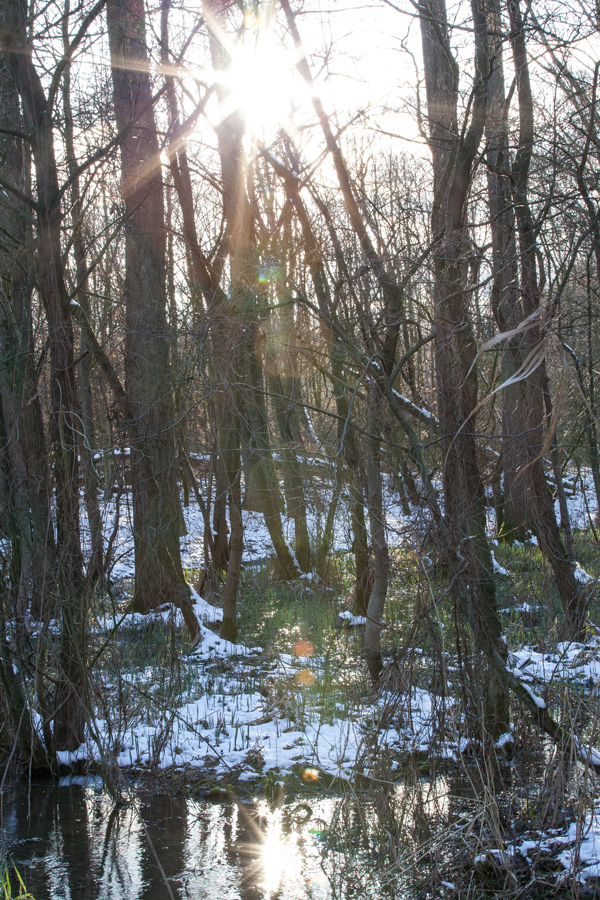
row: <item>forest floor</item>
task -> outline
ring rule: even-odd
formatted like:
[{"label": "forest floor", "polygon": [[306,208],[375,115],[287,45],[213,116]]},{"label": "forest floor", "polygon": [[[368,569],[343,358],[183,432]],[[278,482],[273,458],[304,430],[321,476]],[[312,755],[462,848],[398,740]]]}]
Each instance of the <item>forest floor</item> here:
[{"label": "forest floor", "polygon": [[[402,835],[410,832],[411,853],[404,862],[425,861],[441,892],[450,894],[473,882],[487,895],[544,897],[595,893],[600,880],[600,782],[591,769],[569,757],[571,750],[551,747],[519,709],[513,709],[511,729],[484,754],[461,713],[451,613],[433,604],[424,628],[418,617],[435,592],[436,566],[418,549],[424,527],[390,499],[388,512],[392,574],[383,640],[385,667],[380,688],[373,692],[361,651],[362,622],[351,615],[352,563],[342,509],[326,581],[304,576],[292,584],[277,581],[267,532],[260,516],[246,513],[246,555],[240,590],[240,642],[233,645],[217,636],[221,614],[217,597],[192,596],[202,627],[202,641],[190,652],[179,614],[168,608],[146,616],[127,613],[132,565],[128,516],[122,513],[112,591],[98,597],[92,621],[91,644],[103,650],[91,679],[96,704],[93,733],[77,752],[58,754],[65,768],[109,763],[127,771],[129,780],[223,800],[260,794],[275,804],[287,795],[350,790],[354,799],[363,792],[377,811],[378,831],[386,860]],[[596,535],[587,517],[597,512],[578,485],[570,499],[580,580],[593,592],[586,643],[559,643],[560,608],[550,572],[533,540],[523,545],[495,545],[494,553],[502,621],[513,669],[593,754],[599,739],[600,629],[600,608],[594,591],[600,568]],[[201,512],[192,505],[186,509],[189,532],[185,548],[188,580],[194,585],[202,565]],[[109,502],[105,511],[109,525],[116,512]],[[445,668],[442,682],[435,655]]]}]

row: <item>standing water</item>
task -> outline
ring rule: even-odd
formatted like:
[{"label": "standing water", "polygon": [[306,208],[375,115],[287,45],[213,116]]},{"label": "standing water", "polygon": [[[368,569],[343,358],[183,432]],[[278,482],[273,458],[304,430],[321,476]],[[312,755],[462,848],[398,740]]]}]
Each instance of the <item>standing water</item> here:
[{"label": "standing water", "polygon": [[[118,809],[103,790],[100,778],[69,776],[57,782],[12,786],[2,797],[2,856],[11,871],[16,868],[35,900],[185,900],[327,900],[334,897],[386,897],[393,884],[378,877],[382,853],[380,839],[369,833],[378,816],[373,805],[332,798],[297,801],[277,806],[266,802],[213,804],[207,801],[149,792],[133,794],[130,804]],[[393,895],[400,898],[398,883],[395,879]]]}]

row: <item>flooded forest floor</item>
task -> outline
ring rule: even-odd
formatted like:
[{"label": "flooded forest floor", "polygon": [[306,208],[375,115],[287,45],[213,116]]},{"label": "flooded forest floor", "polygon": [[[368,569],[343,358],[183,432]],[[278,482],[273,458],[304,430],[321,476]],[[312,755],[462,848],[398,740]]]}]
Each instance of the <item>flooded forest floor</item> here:
[{"label": "flooded forest floor", "polygon": [[[2,785],[2,855],[5,867],[4,898],[19,896],[19,875],[35,900],[172,897],[202,900],[302,900],[306,898],[563,897],[600,895],[600,831],[599,782],[594,770],[572,757],[572,746],[552,746],[518,706],[512,708],[510,730],[493,743],[481,741],[463,712],[464,677],[456,651],[452,609],[428,603],[443,575],[430,559],[403,545],[392,550],[392,576],[383,635],[384,669],[380,685],[373,689],[362,653],[363,622],[351,614],[353,582],[352,557],[344,547],[331,555],[327,578],[281,583],[257,540],[256,558],[247,560],[240,589],[240,638],[235,645],[219,638],[219,594],[193,597],[202,626],[202,641],[192,651],[178,614],[167,608],[150,615],[127,614],[131,584],[127,570],[117,571],[110,590],[98,594],[91,621],[90,652],[98,661],[90,675],[95,705],[89,737],[76,752],[60,754],[61,780],[40,783],[11,763]],[[534,542],[493,547],[502,621],[510,662],[564,726],[592,751],[599,741],[600,608],[595,591],[600,565],[593,532],[583,529],[574,533],[580,578],[588,580],[591,602],[585,643],[560,643],[561,610],[552,577]],[[105,789],[110,772],[123,802],[117,805]],[[191,564],[185,573],[191,585],[199,583],[200,568]],[[44,628],[44,640],[59,640],[58,627]],[[41,626],[31,623],[31,648],[40,638]]]}]

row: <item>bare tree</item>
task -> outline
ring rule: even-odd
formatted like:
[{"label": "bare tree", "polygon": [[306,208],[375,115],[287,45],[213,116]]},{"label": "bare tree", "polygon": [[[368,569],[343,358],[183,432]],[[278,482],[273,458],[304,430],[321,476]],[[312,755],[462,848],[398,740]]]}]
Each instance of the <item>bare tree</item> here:
[{"label": "bare tree", "polygon": [[[56,496],[57,558],[57,588],[59,592],[62,624],[60,656],[61,678],[57,689],[54,717],[54,742],[58,749],[74,749],[83,741],[85,720],[83,699],[86,688],[86,633],[87,602],[80,534],[77,445],[79,429],[78,398],[74,364],[74,335],[61,246],[61,197],[55,153],[52,113],[57,94],[59,76],[65,63],[65,56],[56,68],[47,97],[38,71],[33,63],[26,35],[27,8],[20,0],[11,0],[6,6],[6,14],[0,29],[0,35],[22,103],[24,123],[32,140],[35,169],[36,253],[37,285],[46,316],[50,357],[50,423]],[[69,48],[69,54],[74,51],[102,6],[101,1],[89,11]]]},{"label": "bare tree", "polygon": [[[87,567],[87,577],[94,581],[102,577],[104,568],[104,555],[102,519],[99,503],[99,480],[95,461],[96,441],[96,428],[91,380],[92,360],[86,336],[83,330],[80,343],[79,366],[81,413],[81,437],[79,448],[83,471],[84,489],[83,496],[87,514],[90,537],[90,554]],[[65,145],[70,182],[73,254],[75,263],[75,290],[73,294],[87,318],[91,315],[89,297],[88,269],[84,236],[83,204],[74,143],[74,121],[71,98],[71,67],[69,51],[70,41],[69,31],[70,13],[70,1],[66,0],[62,24],[63,38],[63,51],[68,64],[64,67],[62,91]]]},{"label": "bare tree", "polygon": [[[222,111],[221,121],[216,126],[220,159],[223,194],[223,210],[226,227],[226,251],[229,264],[229,290],[225,301],[215,311],[216,317],[227,323],[226,331],[221,327],[219,334],[227,337],[227,354],[226,382],[233,393],[227,400],[233,408],[228,414],[238,417],[237,429],[246,455],[246,490],[256,487],[258,501],[273,543],[282,577],[289,579],[298,573],[284,538],[281,521],[281,498],[271,452],[265,398],[260,340],[260,327],[263,299],[258,287],[259,253],[254,212],[249,198],[247,185],[253,177],[243,147],[245,127],[239,111],[228,107],[228,90],[221,80],[217,92]],[[230,62],[223,35],[224,21],[217,4],[206,4],[212,62],[216,73],[226,71]],[[232,467],[229,471],[230,484],[234,471]]]},{"label": "bare tree", "polygon": [[[422,0],[419,5],[427,101],[428,141],[433,161],[434,195],[431,223],[434,241],[436,356],[438,410],[442,440],[445,516],[444,542],[448,568],[449,590],[457,602],[459,615],[471,626],[477,644],[491,662],[494,657],[506,658],[506,649],[502,641],[491,556],[486,535],[485,499],[477,454],[474,417],[477,406],[477,349],[469,316],[469,294],[465,277],[466,223],[467,204],[477,154],[484,131],[488,106],[490,53],[485,4],[474,0],[471,7],[475,48],[475,69],[468,121],[458,124],[459,68],[451,47],[445,0]],[[506,690],[491,666],[483,688],[486,729],[494,736],[506,727],[508,711]]]},{"label": "bare tree", "polygon": [[[29,205],[25,200],[28,193],[22,124],[18,93],[5,53],[0,50],[0,163],[5,186],[0,207],[0,497],[2,512],[2,535],[10,549],[8,560],[8,590],[4,591],[0,609],[0,679],[12,728],[25,756],[37,767],[45,762],[43,750],[33,725],[20,655],[24,645],[24,626],[29,609],[39,618],[50,612],[55,561],[54,531],[50,511],[50,490],[47,453],[33,357],[32,298],[34,280],[30,272],[32,237]],[[14,641],[8,642],[7,618],[14,622]],[[11,187],[21,195],[10,194]]]},{"label": "bare tree", "polygon": [[165,219],[162,176],[150,81],[148,56],[145,37],[145,16],[143,0],[110,0],[107,5],[107,19],[113,81],[115,117],[120,134],[123,197],[127,219],[125,238],[125,289],[126,323],[125,359],[128,429],[130,434],[135,556],[135,589],[133,607],[146,612],[165,602],[176,603],[182,610],[193,640],[198,633],[198,624],[192,609],[182,569],[179,543],[183,522],[176,477],[172,390],[166,315],[167,297],[165,275]]},{"label": "bare tree", "polygon": [[[13,522],[11,572],[14,601],[13,606],[18,622],[30,608],[34,616],[41,618],[50,611],[55,565],[54,528],[51,515],[51,492],[48,455],[34,357],[34,339],[32,315],[32,297],[35,286],[33,258],[32,204],[27,201],[30,191],[24,138],[17,135],[23,131],[19,97],[6,56],[1,54],[0,126],[10,132],[0,135],[0,153],[5,189],[0,211],[0,349],[2,357],[0,397],[4,436],[3,457],[7,475],[7,489],[3,498],[5,506],[4,523]],[[11,187],[21,194],[10,194]]]},{"label": "bare tree", "polygon": [[[525,426],[512,438],[519,443],[515,467],[505,485],[505,525],[513,520],[533,528],[553,571],[565,615],[564,636],[578,640],[584,633],[586,616],[585,597],[574,576],[573,566],[561,539],[551,495],[544,475],[543,460],[550,399],[544,349],[541,307],[542,300],[538,274],[536,230],[528,196],[529,176],[534,140],[534,111],[524,27],[519,0],[508,0],[508,6],[519,109],[519,134],[517,151],[511,169],[516,224],[519,241],[520,267],[520,301],[523,315],[530,323],[519,342],[518,358],[519,368],[528,377],[520,379],[515,404],[518,410],[517,420]],[[512,506],[517,506],[517,511],[508,512]]]}]

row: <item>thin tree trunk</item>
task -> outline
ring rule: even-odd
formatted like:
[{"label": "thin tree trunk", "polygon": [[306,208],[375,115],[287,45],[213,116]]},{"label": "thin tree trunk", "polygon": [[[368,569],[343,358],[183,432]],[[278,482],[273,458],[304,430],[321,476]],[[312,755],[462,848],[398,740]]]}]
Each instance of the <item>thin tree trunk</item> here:
[{"label": "thin tree trunk", "polygon": [[378,681],[382,666],[380,639],[389,579],[390,561],[385,528],[385,517],[383,503],[383,490],[381,464],[381,442],[382,396],[378,387],[374,385],[370,389],[368,416],[367,459],[368,506],[370,529],[373,551],[373,583],[367,607],[367,621],[365,633],[365,652],[369,669],[374,683]]},{"label": "thin tree trunk", "polygon": [[[552,569],[559,593],[564,613],[564,637],[577,640],[583,637],[587,612],[585,595],[576,581],[571,563],[560,536],[552,498],[544,474],[542,457],[547,419],[545,402],[548,381],[544,358],[523,384],[523,392],[520,402],[524,404],[527,428],[521,439],[526,457],[522,470],[518,474],[526,488],[526,505],[521,512],[522,518],[532,526],[538,538],[540,546]],[[520,255],[523,310],[525,316],[532,316],[540,306],[540,291],[537,274],[536,235],[528,195],[528,181],[534,137],[534,112],[524,31],[519,0],[508,0],[512,45],[519,105],[519,145],[512,167],[512,179]],[[523,337],[523,359],[542,346],[543,338],[539,328],[531,328]]]},{"label": "thin tree trunk", "polygon": [[[99,482],[95,459],[96,446],[94,409],[91,382],[91,358],[84,330],[81,334],[79,371],[81,404],[81,430],[80,453],[83,464],[84,498],[90,535],[90,555],[87,568],[88,579],[95,581],[103,577],[104,567],[103,525],[98,495],[99,491]],[[70,90],[70,65],[66,65],[63,77],[63,99],[65,144],[67,163],[71,180],[71,206],[73,233],[73,251],[75,259],[76,299],[90,320],[89,286],[86,273],[87,269],[84,235],[83,211],[74,145],[74,134]],[[65,54],[68,55],[69,41],[68,29],[70,8],[70,0],[66,0],[63,22],[63,42]]]},{"label": "thin tree trunk", "polygon": [[239,425],[235,402],[230,406],[222,431],[224,446],[221,450],[227,476],[230,524],[231,532],[229,560],[223,595],[223,621],[221,629],[221,636],[232,641],[236,640],[238,631],[237,618],[237,595],[241,573],[243,550],[243,533],[241,483],[241,463]]},{"label": "thin tree trunk", "polygon": [[296,378],[283,378],[278,375],[269,375],[271,400],[275,413],[281,440],[281,466],[282,466],[287,515],[294,520],[295,546],[295,554],[301,571],[306,573],[311,571],[311,552],[307,521],[307,512],[300,461],[296,449],[300,444],[299,431],[295,417],[294,387]]},{"label": "thin tree trunk", "polygon": [[478,0],[472,2],[476,71],[470,121],[461,135],[457,120],[458,66],[452,54],[444,0],[422,0],[419,8],[425,70],[429,140],[434,170],[433,235],[437,243],[434,260],[437,392],[442,448],[445,509],[445,526],[440,537],[446,550],[450,593],[455,597],[461,614],[471,627],[479,650],[485,653],[490,665],[485,684],[479,683],[479,692],[484,693],[472,711],[476,717],[479,702],[484,706],[484,728],[494,737],[505,729],[508,712],[506,694],[490,667],[495,654],[507,658],[497,609],[491,557],[486,536],[486,503],[479,469],[472,417],[477,405],[476,345],[468,315],[468,294],[465,283],[464,264],[467,199],[474,168],[474,161],[485,127],[488,97],[489,47],[484,10]]},{"label": "thin tree trunk", "polygon": [[213,509],[214,547],[212,561],[215,569],[225,571],[229,565],[230,554],[227,519],[228,482],[227,469],[224,456],[227,439],[224,427],[223,420],[227,415],[226,407],[229,402],[225,396],[219,395],[214,400],[215,414],[213,418],[216,446],[212,457],[216,460],[215,485],[215,491]]}]

